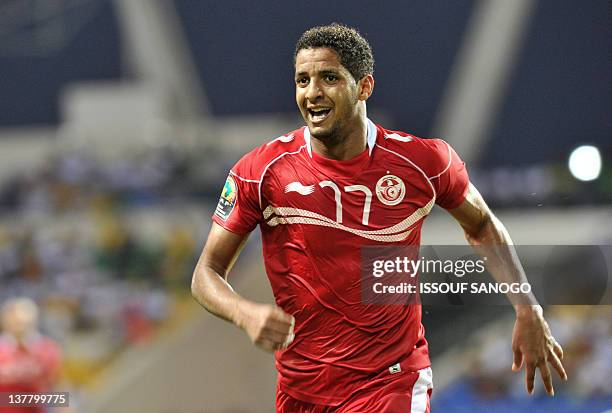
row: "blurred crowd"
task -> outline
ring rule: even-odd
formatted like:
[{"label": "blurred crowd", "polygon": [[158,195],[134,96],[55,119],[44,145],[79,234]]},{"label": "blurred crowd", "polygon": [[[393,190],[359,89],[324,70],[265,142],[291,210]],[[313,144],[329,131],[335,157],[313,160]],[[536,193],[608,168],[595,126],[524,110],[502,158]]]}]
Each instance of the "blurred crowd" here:
[{"label": "blurred crowd", "polygon": [[[0,187],[0,207],[3,217],[0,221],[0,304],[11,297],[24,296],[34,299],[40,307],[40,321],[42,330],[65,347],[67,364],[74,366],[76,380],[87,380],[89,373],[126,345],[146,342],[172,312],[177,300],[186,295],[201,242],[200,232],[207,217],[206,203],[217,196],[222,180],[178,152],[165,148],[158,149],[105,162],[80,151],[59,155],[38,170],[24,172],[15,176]],[[202,222],[192,222],[186,211],[190,204],[200,213]]]},{"label": "blurred crowd", "polygon": [[[564,364],[571,381],[567,383],[562,382],[556,375],[554,384],[558,393],[566,394],[570,392],[575,396],[587,398],[603,395],[612,395],[612,384],[609,379],[612,375],[612,306],[561,306],[551,307],[547,317],[555,337],[564,349]],[[481,351],[474,354],[470,371],[470,379],[476,392],[483,397],[513,396],[518,397],[524,393],[524,376],[507,374],[512,361],[512,355],[508,348],[508,338],[497,335],[484,336],[479,347]],[[537,392],[544,394],[544,386],[537,386]]]},{"label": "blurred crowd", "polygon": [[529,411],[534,413],[555,411],[559,413],[568,412],[578,412],[582,413],[595,412],[600,413],[612,408],[612,322],[612,306],[603,305],[595,306],[551,306],[547,311],[547,318],[555,337],[564,349],[563,363],[569,378],[567,382],[563,382],[551,368],[556,397],[552,398],[547,396],[538,373],[536,377],[535,396],[526,396],[524,371],[514,374],[510,371],[512,360],[508,334],[500,334],[495,330],[488,329],[481,332],[469,346],[473,349],[467,376],[457,381],[436,398],[437,407],[443,411],[452,404],[454,412],[465,412],[476,413],[493,411],[500,412]]},{"label": "blurred crowd", "polygon": [[107,160],[102,160],[85,150],[77,150],[61,153],[50,159],[39,169],[18,173],[0,186],[0,209],[7,211],[17,211],[21,214],[50,213],[59,213],[87,207],[99,198],[111,198],[118,205],[149,205],[167,201],[171,199],[205,199],[212,196],[218,196],[219,187],[223,181],[227,168],[219,164],[212,153],[196,157],[168,146],[162,146]]}]

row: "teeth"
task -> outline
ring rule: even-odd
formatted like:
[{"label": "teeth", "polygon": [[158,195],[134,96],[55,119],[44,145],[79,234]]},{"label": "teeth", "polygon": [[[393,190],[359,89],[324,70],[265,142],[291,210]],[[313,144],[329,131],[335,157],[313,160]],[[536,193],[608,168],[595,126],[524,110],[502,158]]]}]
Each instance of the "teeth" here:
[{"label": "teeth", "polygon": [[318,119],[316,120],[321,120],[325,118],[329,113],[332,110],[330,109],[309,109],[309,111],[312,117]]},{"label": "teeth", "polygon": [[327,118],[332,109],[330,108],[314,108],[312,109],[307,109],[313,122],[321,122]]}]

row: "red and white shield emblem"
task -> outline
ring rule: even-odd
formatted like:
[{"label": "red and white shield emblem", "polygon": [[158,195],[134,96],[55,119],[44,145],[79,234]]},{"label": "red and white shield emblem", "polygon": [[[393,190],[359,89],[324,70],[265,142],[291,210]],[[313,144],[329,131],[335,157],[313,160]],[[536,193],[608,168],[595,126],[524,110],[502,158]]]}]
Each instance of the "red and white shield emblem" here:
[{"label": "red and white shield emblem", "polygon": [[391,206],[399,204],[403,200],[406,191],[403,181],[398,177],[394,175],[386,175],[378,180],[376,187],[376,194],[380,202],[386,205],[390,205]]}]

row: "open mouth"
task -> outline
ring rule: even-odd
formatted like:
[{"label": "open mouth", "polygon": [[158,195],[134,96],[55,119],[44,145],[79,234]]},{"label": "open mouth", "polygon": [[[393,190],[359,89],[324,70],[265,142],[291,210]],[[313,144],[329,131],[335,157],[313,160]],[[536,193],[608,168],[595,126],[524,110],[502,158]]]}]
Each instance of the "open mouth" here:
[{"label": "open mouth", "polygon": [[307,110],[310,116],[311,121],[314,123],[319,123],[323,121],[327,118],[331,111],[331,109],[327,108],[321,108],[317,109],[309,109]]}]

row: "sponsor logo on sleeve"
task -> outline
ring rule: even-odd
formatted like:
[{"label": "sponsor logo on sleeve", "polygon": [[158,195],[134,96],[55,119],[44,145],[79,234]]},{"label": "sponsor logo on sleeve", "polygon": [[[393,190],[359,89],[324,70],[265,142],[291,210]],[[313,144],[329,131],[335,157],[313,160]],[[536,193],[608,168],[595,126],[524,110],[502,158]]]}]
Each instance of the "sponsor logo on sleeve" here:
[{"label": "sponsor logo on sleeve", "polygon": [[217,206],[215,212],[215,214],[225,221],[229,217],[235,206],[237,198],[238,193],[238,189],[235,181],[233,177],[229,175],[226,180]]}]

